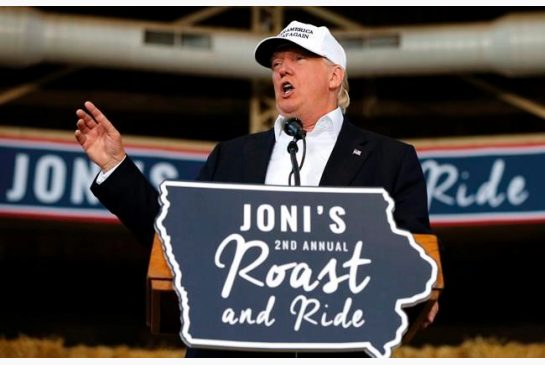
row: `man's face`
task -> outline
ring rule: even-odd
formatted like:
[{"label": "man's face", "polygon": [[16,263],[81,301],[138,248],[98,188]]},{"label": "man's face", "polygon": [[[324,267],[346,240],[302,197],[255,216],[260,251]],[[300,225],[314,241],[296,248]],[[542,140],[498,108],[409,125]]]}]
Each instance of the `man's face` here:
[{"label": "man's face", "polygon": [[277,110],[285,117],[296,117],[302,120],[304,124],[315,123],[319,117],[336,108],[336,96],[332,79],[332,70],[334,66],[321,57],[296,47],[289,47],[274,53],[271,60],[272,78],[274,87]]}]

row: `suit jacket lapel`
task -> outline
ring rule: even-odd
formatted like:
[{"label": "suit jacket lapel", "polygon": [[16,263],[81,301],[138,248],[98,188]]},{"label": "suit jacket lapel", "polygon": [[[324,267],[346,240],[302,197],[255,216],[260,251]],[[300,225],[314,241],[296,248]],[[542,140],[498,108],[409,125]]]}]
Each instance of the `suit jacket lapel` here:
[{"label": "suit jacket lapel", "polygon": [[360,170],[369,156],[372,152],[372,144],[363,131],[352,124],[345,118],[344,122],[333,150],[324,170],[319,186],[350,186],[355,176]]},{"label": "suit jacket lapel", "polygon": [[272,151],[275,143],[274,130],[271,130],[253,135],[244,146],[243,155],[244,166],[243,175],[243,181],[247,183],[263,184],[265,181],[267,169]]}]

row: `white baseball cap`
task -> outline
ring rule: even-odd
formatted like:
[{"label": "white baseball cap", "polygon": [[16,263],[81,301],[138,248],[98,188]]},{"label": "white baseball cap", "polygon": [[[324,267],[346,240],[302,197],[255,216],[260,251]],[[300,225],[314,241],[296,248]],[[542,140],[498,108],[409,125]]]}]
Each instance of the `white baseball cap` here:
[{"label": "white baseball cap", "polygon": [[261,41],[257,46],[254,52],[256,61],[263,66],[269,68],[271,67],[271,58],[276,49],[282,44],[291,43],[303,48],[315,54],[326,58],[335,64],[339,65],[346,70],[346,55],[344,49],[332,35],[327,27],[323,26],[319,27],[309,24],[302,23],[297,21],[293,21],[276,36],[267,38]]}]

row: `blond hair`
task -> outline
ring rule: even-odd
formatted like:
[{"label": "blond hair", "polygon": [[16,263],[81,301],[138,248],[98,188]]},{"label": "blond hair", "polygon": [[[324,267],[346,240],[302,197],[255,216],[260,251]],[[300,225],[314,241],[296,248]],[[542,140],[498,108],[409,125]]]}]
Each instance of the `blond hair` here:
[{"label": "blond hair", "polygon": [[344,77],[341,86],[337,95],[337,104],[340,108],[343,114],[345,114],[346,110],[348,107],[350,103],[349,88],[348,77],[345,69]]},{"label": "blond hair", "polygon": [[341,68],[344,72],[344,76],[341,85],[337,94],[337,105],[341,110],[344,115],[350,103],[349,88],[348,78],[347,71],[340,66],[334,63],[330,60],[323,56],[324,61],[331,66],[336,66]]}]

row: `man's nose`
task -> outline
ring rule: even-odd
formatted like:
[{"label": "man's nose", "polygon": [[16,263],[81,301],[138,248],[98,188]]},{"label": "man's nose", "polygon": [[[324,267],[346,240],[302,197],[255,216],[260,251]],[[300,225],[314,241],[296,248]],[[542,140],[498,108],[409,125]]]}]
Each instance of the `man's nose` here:
[{"label": "man's nose", "polygon": [[291,61],[284,61],[280,66],[278,71],[279,71],[280,76],[284,76],[292,73],[292,68],[290,62]]}]

